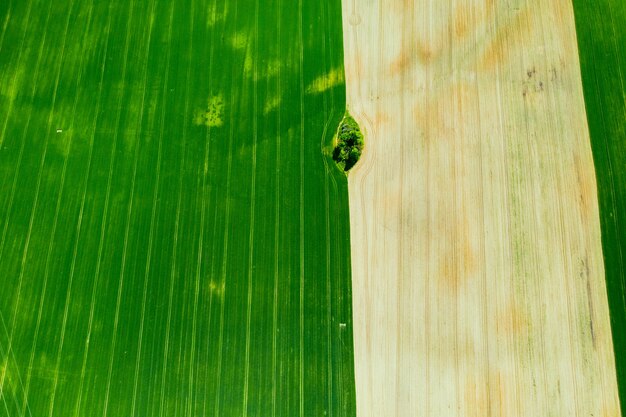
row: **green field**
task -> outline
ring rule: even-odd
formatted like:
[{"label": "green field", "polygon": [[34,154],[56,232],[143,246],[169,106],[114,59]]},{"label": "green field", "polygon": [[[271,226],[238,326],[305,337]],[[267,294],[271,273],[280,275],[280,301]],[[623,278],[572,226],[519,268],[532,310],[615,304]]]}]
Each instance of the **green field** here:
[{"label": "green field", "polygon": [[0,416],[125,416],[351,416],[355,415],[347,182],[326,151],[345,109],[340,1],[232,0],[108,0],[3,0],[0,9]]},{"label": "green field", "polygon": [[601,216],[602,235],[612,327],[622,410],[622,415],[626,414],[626,206],[626,3],[622,0],[600,0],[591,2],[584,0],[574,0],[578,39],[586,106],[596,170]]}]

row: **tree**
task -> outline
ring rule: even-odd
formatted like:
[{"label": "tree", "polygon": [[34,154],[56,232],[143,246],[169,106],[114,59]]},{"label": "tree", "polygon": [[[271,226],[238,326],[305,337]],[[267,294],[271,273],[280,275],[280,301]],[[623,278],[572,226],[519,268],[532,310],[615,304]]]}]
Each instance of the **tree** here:
[{"label": "tree", "polygon": [[337,163],[339,167],[346,171],[352,168],[358,161],[362,153],[364,145],[364,139],[359,127],[355,120],[346,112],[343,119],[340,124],[337,131],[337,144],[332,154],[333,160]]}]

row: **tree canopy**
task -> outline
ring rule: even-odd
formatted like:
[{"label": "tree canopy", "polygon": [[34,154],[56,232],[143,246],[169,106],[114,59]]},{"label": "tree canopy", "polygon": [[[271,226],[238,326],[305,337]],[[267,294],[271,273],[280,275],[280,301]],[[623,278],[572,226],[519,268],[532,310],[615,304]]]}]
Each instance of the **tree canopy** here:
[{"label": "tree canopy", "polygon": [[352,168],[358,161],[362,153],[364,145],[364,138],[357,122],[356,122],[347,111],[340,124],[337,132],[336,143],[332,156],[337,165],[346,172]]}]

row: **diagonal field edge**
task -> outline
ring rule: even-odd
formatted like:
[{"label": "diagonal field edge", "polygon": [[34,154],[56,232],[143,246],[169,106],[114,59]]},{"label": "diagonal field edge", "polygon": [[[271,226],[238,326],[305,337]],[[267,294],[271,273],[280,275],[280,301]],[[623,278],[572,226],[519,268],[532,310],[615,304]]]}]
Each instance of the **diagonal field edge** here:
[{"label": "diagonal field edge", "polygon": [[604,258],[612,328],[622,415],[626,415],[626,333],[626,169],[626,68],[626,7],[623,1],[603,0],[592,2],[573,0],[576,22],[578,43],[586,108],[596,172],[600,209]]}]

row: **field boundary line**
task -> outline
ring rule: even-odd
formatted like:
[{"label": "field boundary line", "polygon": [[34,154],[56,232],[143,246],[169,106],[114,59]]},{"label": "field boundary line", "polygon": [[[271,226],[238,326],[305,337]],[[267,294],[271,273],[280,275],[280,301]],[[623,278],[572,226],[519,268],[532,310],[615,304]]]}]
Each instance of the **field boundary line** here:
[{"label": "field boundary line", "polygon": [[[615,184],[613,159],[611,157],[611,149],[608,142],[605,138],[601,141],[605,160],[607,166],[608,188],[606,192],[609,196],[609,201],[611,217],[610,221],[614,227],[609,227],[611,232],[614,232],[617,236],[617,245],[616,245],[620,260],[617,264],[618,273],[622,291],[621,296],[621,307],[626,309],[626,292],[623,291],[626,276],[624,267],[622,246],[618,236],[621,229],[618,213],[617,200],[617,194]],[[596,71],[597,67],[594,60],[594,87],[593,94],[599,97],[601,94],[598,75],[600,72]],[[598,110],[602,123],[602,131],[607,130],[608,121],[604,106],[600,105]],[[619,374],[617,374],[618,394],[618,398],[619,406],[624,407],[621,403],[621,398]],[[612,340],[614,341],[614,324],[611,319],[610,327]],[[613,348],[616,365],[616,372],[618,371],[617,366],[617,356],[616,347],[614,343]],[[606,276],[608,263],[603,260],[602,264],[605,269]],[[608,292],[609,281],[605,276],[605,284]],[[598,195],[598,208],[602,211],[600,204],[601,202]],[[626,99],[622,103],[622,107],[626,109]],[[598,191],[600,191],[600,185],[596,176]],[[597,52],[592,50],[591,54],[595,57]],[[605,228],[601,226],[601,233],[603,233]],[[614,44],[614,50],[617,51],[617,46]],[[609,300],[609,311],[611,311],[610,302]],[[599,221],[603,222],[602,215]],[[595,151],[594,153],[594,165],[595,163]],[[620,57],[615,57],[618,61]],[[591,135],[590,131],[590,140],[592,140]],[[602,247],[604,249],[604,243]]]}]

